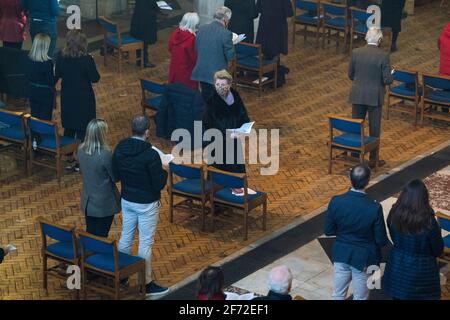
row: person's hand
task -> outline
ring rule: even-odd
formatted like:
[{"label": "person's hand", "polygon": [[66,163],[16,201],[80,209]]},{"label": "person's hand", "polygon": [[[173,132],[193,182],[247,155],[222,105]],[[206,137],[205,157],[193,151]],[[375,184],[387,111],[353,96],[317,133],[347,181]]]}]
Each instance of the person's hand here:
[{"label": "person's hand", "polygon": [[9,252],[9,249],[5,246],[0,246],[0,247],[4,252],[5,257]]}]

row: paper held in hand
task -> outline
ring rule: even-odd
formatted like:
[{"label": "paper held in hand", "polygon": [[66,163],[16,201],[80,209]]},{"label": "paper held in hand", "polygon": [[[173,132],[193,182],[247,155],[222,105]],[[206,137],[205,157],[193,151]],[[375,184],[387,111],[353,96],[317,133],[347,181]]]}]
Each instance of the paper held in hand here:
[{"label": "paper held in hand", "polygon": [[161,161],[164,166],[168,166],[171,161],[173,161],[174,157],[172,154],[165,154],[160,150],[154,146],[152,146],[153,149],[158,152],[159,155],[161,159]]},{"label": "paper held in hand", "polygon": [[255,122],[251,122],[243,124],[240,128],[234,129],[234,133],[237,134],[250,134],[250,133]]},{"label": "paper held in hand", "polygon": [[10,244],[9,243],[6,247],[6,249],[7,249],[9,253],[16,252],[17,250],[17,249],[14,245]]},{"label": "paper held in hand", "polygon": [[165,1],[157,1],[157,4],[160,9],[167,10],[173,10],[173,8]]},{"label": "paper held in hand", "polygon": [[232,292],[225,292],[226,298],[226,300],[253,300],[254,296],[255,297],[254,293],[248,293],[240,295],[240,294]]},{"label": "paper held in hand", "polygon": [[245,34],[241,34],[239,35],[235,33],[233,33],[233,37],[232,40],[234,45],[235,45],[246,39],[246,35]]}]

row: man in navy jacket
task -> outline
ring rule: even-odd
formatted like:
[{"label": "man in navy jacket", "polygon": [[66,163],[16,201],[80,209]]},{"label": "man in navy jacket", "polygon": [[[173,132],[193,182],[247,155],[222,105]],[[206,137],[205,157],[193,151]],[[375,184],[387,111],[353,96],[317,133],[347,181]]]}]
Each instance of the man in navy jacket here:
[{"label": "man in navy jacket", "polygon": [[386,228],[381,205],[377,202],[369,199],[365,193],[365,189],[370,181],[370,169],[365,165],[358,165],[351,170],[350,175],[352,189],[345,194],[333,197],[329,205],[325,223],[325,235],[337,237],[333,247],[334,281],[333,300],[345,300],[350,283],[352,280],[353,296],[355,300],[368,300],[369,290],[367,283],[369,276],[367,268],[374,265],[379,265],[381,257],[381,249],[387,242]]}]

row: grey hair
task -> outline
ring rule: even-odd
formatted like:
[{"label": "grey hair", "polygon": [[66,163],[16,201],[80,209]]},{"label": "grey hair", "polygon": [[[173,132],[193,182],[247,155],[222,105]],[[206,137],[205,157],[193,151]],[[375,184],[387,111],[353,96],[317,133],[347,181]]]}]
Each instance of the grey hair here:
[{"label": "grey hair", "polygon": [[150,124],[150,120],[147,116],[139,115],[133,118],[131,126],[132,126],[132,134],[135,136],[142,137],[149,128]]},{"label": "grey hair", "polygon": [[268,288],[273,292],[280,294],[288,294],[290,289],[293,277],[289,268],[283,265],[273,268],[270,272],[268,282]]},{"label": "grey hair", "polygon": [[181,30],[190,32],[194,34],[197,30],[198,25],[200,21],[199,16],[196,12],[187,12],[183,17],[179,24],[179,26]]},{"label": "grey hair", "polygon": [[371,27],[368,31],[365,38],[367,43],[370,44],[377,44],[377,46],[382,39],[383,39],[383,35],[380,29],[375,27]]},{"label": "grey hair", "polygon": [[222,6],[217,9],[213,17],[216,21],[217,20],[221,21],[225,19],[227,20],[230,20],[232,16],[232,11],[228,7]]}]

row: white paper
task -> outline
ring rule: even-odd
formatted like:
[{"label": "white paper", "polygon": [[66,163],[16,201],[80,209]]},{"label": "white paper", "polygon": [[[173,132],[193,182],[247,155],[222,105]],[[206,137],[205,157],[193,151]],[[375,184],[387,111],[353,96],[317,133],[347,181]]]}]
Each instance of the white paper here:
[{"label": "white paper", "polygon": [[[247,191],[248,195],[254,195],[258,193],[254,190],[249,188],[247,188]],[[240,193],[235,193],[233,190],[232,193],[233,195],[238,196],[244,196],[244,194],[245,194],[243,189],[241,190],[244,192]]]},{"label": "white paper", "polygon": [[174,156],[171,154],[166,154],[164,153],[159,149],[154,146],[152,146],[153,149],[158,152],[159,155],[162,163],[164,166],[168,166],[168,165],[172,160],[173,162]]},{"label": "white paper", "polygon": [[240,128],[234,129],[234,133],[239,134],[250,134],[250,133],[255,122],[251,122],[243,124]]},{"label": "white paper", "polygon": [[160,9],[167,10],[173,10],[173,9],[169,4],[168,5],[166,1],[157,1],[157,4]]},{"label": "white paper", "polygon": [[[261,80],[262,83],[268,80],[269,78],[265,76],[264,75],[261,79]],[[257,79],[252,82],[255,84],[259,84],[259,81],[260,79]]]},{"label": "white paper", "polygon": [[249,293],[240,295],[236,293],[230,292],[225,292],[226,296],[226,300],[252,300],[254,297],[254,293]]},{"label": "white paper", "polygon": [[244,34],[237,35],[236,33],[233,33],[233,40],[232,40],[234,45],[235,45],[246,39],[246,35]]},{"label": "white paper", "polygon": [[17,249],[14,245],[10,244],[9,243],[6,247],[6,248],[10,254],[11,253],[17,251]]}]

